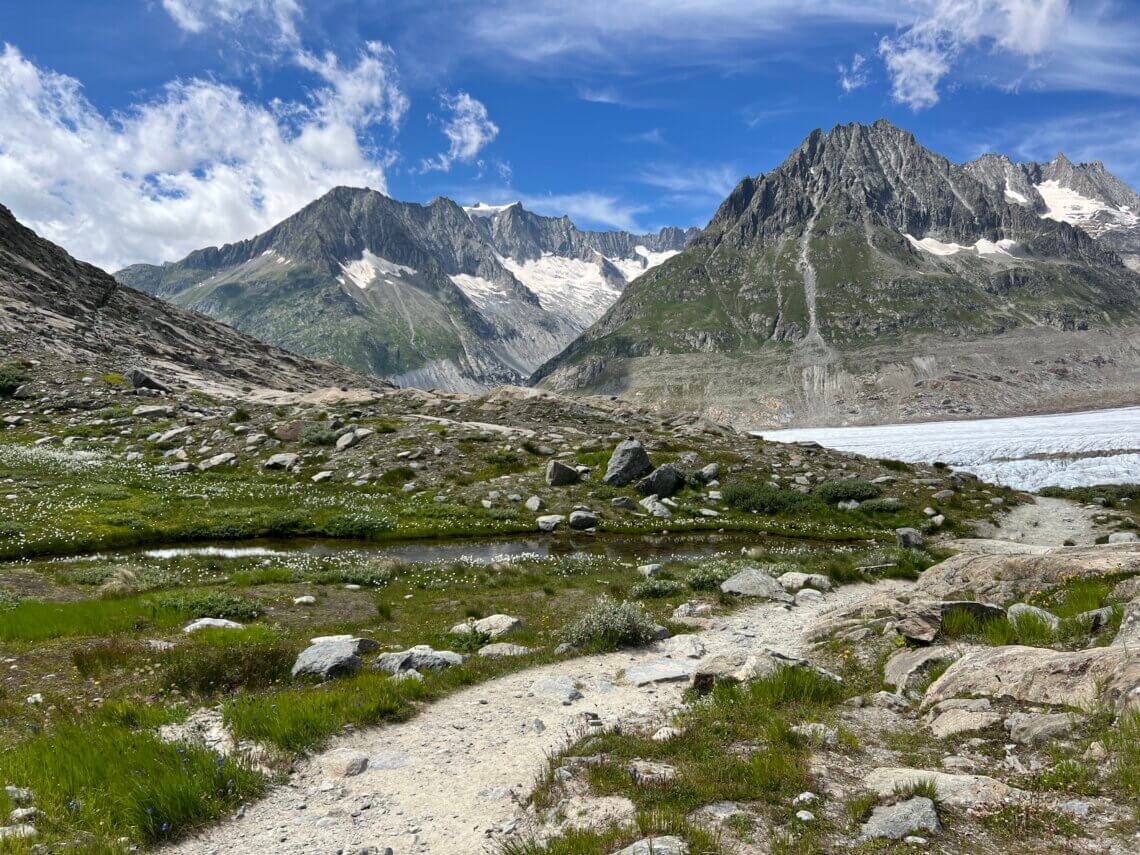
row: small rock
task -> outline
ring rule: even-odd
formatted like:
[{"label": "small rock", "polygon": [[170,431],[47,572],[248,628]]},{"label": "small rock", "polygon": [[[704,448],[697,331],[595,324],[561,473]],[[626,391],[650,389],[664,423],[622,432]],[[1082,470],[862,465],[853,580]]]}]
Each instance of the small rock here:
[{"label": "small rock", "polygon": [[199,618],[186,625],[183,629],[183,633],[193,633],[203,629],[242,629],[243,625],[234,621],[226,619],[210,618]]},{"label": "small rock", "polygon": [[568,523],[570,528],[577,530],[584,530],[596,527],[599,522],[595,514],[589,511],[581,510],[575,510],[570,514]]},{"label": "small rock", "polygon": [[688,855],[689,851],[688,845],[680,838],[675,836],[659,836],[641,839],[627,847],[613,853],[611,855]]}]

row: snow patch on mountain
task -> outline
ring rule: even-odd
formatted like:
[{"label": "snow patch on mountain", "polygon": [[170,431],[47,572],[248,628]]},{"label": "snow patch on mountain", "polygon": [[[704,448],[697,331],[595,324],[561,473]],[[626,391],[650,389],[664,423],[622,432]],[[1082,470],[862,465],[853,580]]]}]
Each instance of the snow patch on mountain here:
[{"label": "snow patch on mountain", "polygon": [[507,302],[510,298],[506,288],[484,278],[468,274],[454,274],[449,277],[456,286],[462,291],[481,309],[490,309]]},{"label": "snow patch on mountain", "polygon": [[492,205],[479,202],[472,206],[464,207],[464,211],[471,217],[492,217],[514,206],[517,202],[501,205]]},{"label": "snow patch on mountain", "polygon": [[1010,201],[1025,206],[1029,206],[1029,201],[1026,196],[1010,188],[1008,181],[1007,181],[1004,191],[1004,195],[1007,201]]},{"label": "snow patch on mountain", "polygon": [[621,294],[622,288],[608,281],[603,275],[598,263],[545,254],[538,259],[521,262],[508,258],[503,259],[504,266],[521,282],[538,297],[543,308],[570,320],[582,330],[602,316]]},{"label": "snow patch on mountain", "polygon": [[1018,246],[1016,242],[1008,239],[1002,239],[995,242],[984,239],[980,239],[972,246],[953,243],[945,243],[931,237],[917,238],[905,232],[904,235],[912,245],[923,251],[934,255],[947,256],[963,252],[971,252],[983,256],[1006,256],[1011,257],[1017,254]]},{"label": "snow patch on mountain", "polygon": [[388,281],[414,275],[418,272],[413,268],[395,263],[376,255],[366,249],[360,259],[346,263],[341,263],[341,267],[350,282],[362,290],[366,288],[379,278]]}]

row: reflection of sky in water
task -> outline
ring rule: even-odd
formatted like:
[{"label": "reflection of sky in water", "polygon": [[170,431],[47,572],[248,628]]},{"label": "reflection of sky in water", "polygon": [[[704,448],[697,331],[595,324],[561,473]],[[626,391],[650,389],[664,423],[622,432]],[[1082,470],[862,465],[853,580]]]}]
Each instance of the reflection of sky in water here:
[{"label": "reflection of sky in water", "polygon": [[871,456],[930,463],[938,460],[988,480],[1031,491],[1050,485],[1067,486],[1140,482],[1140,406],[1100,411],[1010,418],[841,428],[800,429],[759,432],[764,438],[784,442],[812,440],[824,446]]}]

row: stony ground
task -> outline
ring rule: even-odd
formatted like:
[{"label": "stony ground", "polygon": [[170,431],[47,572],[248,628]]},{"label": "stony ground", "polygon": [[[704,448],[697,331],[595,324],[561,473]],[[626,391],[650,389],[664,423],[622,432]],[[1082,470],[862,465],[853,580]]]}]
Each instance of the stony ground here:
[{"label": "stony ground", "polygon": [[[535,817],[523,807],[552,754],[586,730],[636,720],[663,721],[680,705],[689,674],[710,658],[772,650],[793,659],[806,653],[804,630],[829,610],[862,602],[871,586],[853,585],[808,605],[791,608],[773,602],[745,608],[727,617],[697,621],[692,634],[675,636],[645,649],[584,658],[527,670],[474,687],[428,707],[410,722],[342,737],[326,752],[309,759],[288,783],[235,819],[168,851],[195,854],[252,851],[332,853],[390,846],[397,852],[493,852],[501,837],[535,832]],[[345,777],[345,762],[352,754],[369,758],[362,773]],[[608,817],[629,822],[634,813],[631,807]],[[890,582],[874,588],[897,593],[904,583]],[[606,816],[603,808],[591,808],[593,822]]]}]

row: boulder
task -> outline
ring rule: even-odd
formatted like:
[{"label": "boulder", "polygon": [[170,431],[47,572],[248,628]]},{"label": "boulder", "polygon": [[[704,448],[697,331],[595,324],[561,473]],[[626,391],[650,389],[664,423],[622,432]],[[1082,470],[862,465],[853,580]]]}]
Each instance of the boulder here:
[{"label": "boulder", "polygon": [[942,829],[934,802],[930,798],[920,797],[913,797],[907,800],[891,805],[875,807],[870,818],[863,825],[860,836],[862,840],[888,839],[899,840],[916,832],[939,833]]},{"label": "boulder", "polygon": [[313,676],[323,679],[353,674],[363,665],[362,661],[358,655],[355,640],[350,637],[346,639],[333,639],[312,644],[298,655],[291,672],[294,677],[302,675]]},{"label": "boulder", "polygon": [[565,515],[554,514],[537,517],[536,522],[539,529],[544,532],[551,532],[555,530],[559,524],[566,520]]},{"label": "boulder", "polygon": [[1125,605],[1119,630],[1112,643],[1113,646],[1128,648],[1135,655],[1140,649],[1140,597],[1134,599]]},{"label": "boulder", "polygon": [[198,467],[200,471],[207,471],[216,467],[230,463],[236,459],[236,454],[229,452],[224,452],[213,456],[199,463]]},{"label": "boulder", "polygon": [[919,530],[908,527],[895,529],[896,541],[896,545],[901,548],[915,548],[920,547],[924,544],[924,539],[922,534]]},{"label": "boulder", "polygon": [[1116,679],[1127,658],[1124,650],[1115,646],[1070,652],[1015,645],[976,650],[959,659],[927,689],[923,704],[928,706],[950,698],[967,697],[1004,698],[1026,703],[1089,708],[1101,703],[1103,690],[1118,696],[1128,687]]},{"label": "boulder", "polygon": [[291,470],[296,466],[300,458],[298,454],[294,453],[279,453],[273,455],[264,461],[263,466],[265,469],[276,470]]},{"label": "boulder", "polygon": [[641,500],[639,504],[651,515],[660,518],[666,518],[671,516],[672,512],[666,505],[659,501],[657,495],[650,495]]},{"label": "boulder", "polygon": [[140,368],[134,368],[129,373],[127,377],[133,388],[137,389],[144,388],[164,392],[171,392],[171,387],[157,379],[151,374]]},{"label": "boulder", "polygon": [[1103,545],[1078,547],[1041,547],[1004,542],[960,540],[947,545],[965,550],[923,572],[915,587],[917,593],[933,599],[956,599],[967,595],[995,602],[1007,602],[1021,600],[1033,591],[1049,591],[1074,578],[1090,578],[1111,574],[1140,573],[1140,544]]},{"label": "boulder", "polygon": [[419,672],[428,671],[437,671],[464,663],[465,657],[451,651],[437,651],[426,645],[417,645],[405,651],[383,654],[377,657],[373,666],[390,674],[414,670]]},{"label": "boulder", "polygon": [[893,655],[884,666],[884,682],[888,685],[895,687],[898,692],[902,692],[925,673],[938,664],[952,662],[962,654],[951,647],[934,646],[901,650]]},{"label": "boulder", "polygon": [[1109,544],[1135,543],[1140,539],[1136,532],[1126,531],[1128,532],[1117,532],[1109,535],[1108,540]]},{"label": "boulder", "polygon": [[545,472],[545,479],[547,484],[551,486],[564,486],[577,483],[580,479],[580,474],[578,470],[557,460],[552,460],[548,462]]},{"label": "boulder", "polygon": [[527,510],[535,513],[541,510],[545,507],[545,503],[542,498],[536,495],[532,495],[526,500],[524,505]]},{"label": "boulder", "polygon": [[225,619],[211,618],[198,618],[186,625],[183,629],[184,633],[193,633],[205,629],[242,629],[243,625],[234,621]]},{"label": "boulder", "polygon": [[1009,730],[1011,739],[1016,743],[1027,745],[1054,740],[1069,733],[1075,726],[1076,722],[1074,715],[1067,713],[1037,714],[1015,713],[1004,722]]},{"label": "boulder", "polygon": [[900,790],[904,791],[926,782],[933,784],[940,802],[948,806],[965,809],[981,806],[997,807],[1011,801],[1017,801],[1024,797],[1024,793],[988,776],[964,774],[954,774],[922,769],[880,767],[873,770],[864,777],[864,786],[881,797],[888,797]]},{"label": "boulder", "polygon": [[1023,620],[1040,622],[1055,632],[1060,627],[1060,621],[1058,617],[1047,610],[1025,603],[1016,603],[1008,607],[1006,614],[1011,623],[1016,624]]},{"label": "boulder", "polygon": [[478,656],[489,658],[501,658],[525,655],[535,652],[532,648],[516,644],[501,642],[484,645],[478,651]]},{"label": "boulder", "polygon": [[336,451],[344,451],[354,446],[358,443],[359,439],[355,431],[347,431],[339,436],[335,444]]},{"label": "boulder", "polygon": [[791,602],[792,598],[774,577],[759,568],[749,567],[742,570],[722,583],[720,587],[723,593],[752,598],[763,598],[786,602]]},{"label": "boulder", "polygon": [[453,634],[462,634],[474,631],[492,638],[497,638],[518,628],[522,625],[522,621],[515,617],[503,614],[496,614],[484,618],[455,625],[449,631]]},{"label": "boulder", "polygon": [[609,460],[606,473],[603,479],[604,483],[611,486],[625,486],[648,474],[653,468],[644,446],[638,440],[628,439],[618,444]]},{"label": "boulder", "polygon": [[638,481],[636,489],[644,495],[656,495],[660,498],[669,498],[681,490],[685,482],[684,476],[671,464],[665,464],[658,467],[650,474]]},{"label": "boulder", "polygon": [[777,580],[786,591],[794,593],[806,587],[815,589],[819,591],[830,591],[832,586],[829,578],[821,574],[816,574],[791,571],[781,575]]},{"label": "boulder", "polygon": [[943,739],[963,733],[981,730],[993,726],[1003,719],[1001,715],[988,709],[955,709],[951,708],[937,714],[927,723],[935,738]]},{"label": "boulder", "polygon": [[139,418],[171,418],[174,414],[174,408],[167,405],[141,405],[132,410],[132,416]]},{"label": "boulder", "polygon": [[596,527],[598,523],[597,516],[592,512],[584,510],[573,510],[569,517],[568,524],[571,529],[578,530],[584,530]]}]

